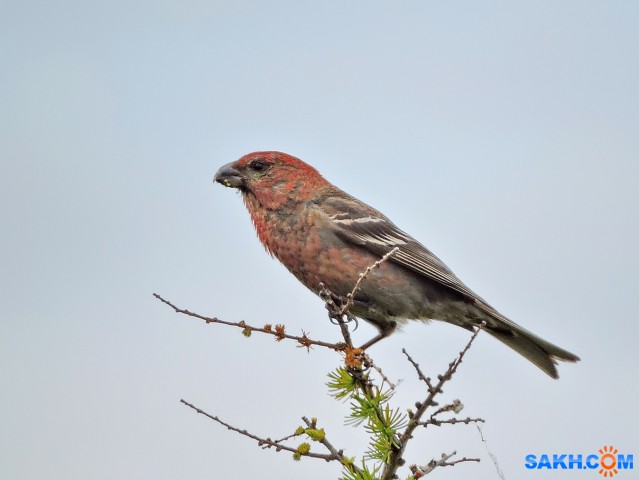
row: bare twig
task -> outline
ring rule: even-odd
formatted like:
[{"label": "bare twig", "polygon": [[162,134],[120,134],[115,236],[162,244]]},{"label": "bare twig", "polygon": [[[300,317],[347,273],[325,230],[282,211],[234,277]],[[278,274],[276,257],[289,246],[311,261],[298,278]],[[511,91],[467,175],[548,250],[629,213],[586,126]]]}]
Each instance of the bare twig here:
[{"label": "bare twig", "polygon": [[365,365],[369,367],[374,369],[380,376],[382,380],[382,382],[387,384],[391,390],[395,390],[398,384],[391,382],[388,378],[383,372],[381,368],[375,364],[368,354],[364,354],[364,361]]},{"label": "bare twig", "polygon": [[[289,440],[292,438],[302,435],[303,434],[295,432],[282,438],[277,440],[273,440],[273,442],[279,444],[287,440]],[[266,445],[261,448],[265,449],[270,448],[270,445]]]},{"label": "bare twig", "polygon": [[153,296],[173,309],[177,313],[200,319],[206,322],[207,324],[212,323],[221,324],[240,328],[244,331],[257,332],[272,335],[279,341],[285,339],[296,341],[300,346],[308,348],[311,346],[317,346],[331,349],[337,351],[343,351],[344,347],[343,343],[332,343],[314,340],[310,339],[304,331],[302,336],[296,336],[285,333],[284,327],[279,325],[272,329],[270,325],[263,327],[257,327],[249,325],[242,321],[238,322],[232,322],[219,319],[216,317],[209,317],[184,309],[178,307],[155,292]]},{"label": "bare twig", "polygon": [[371,272],[377,268],[389,258],[397,252],[399,251],[399,247],[395,247],[388,252],[379,260],[375,262],[371,265],[367,267],[365,271],[359,274],[359,277],[352,290],[347,296],[347,300],[345,304],[341,307],[340,315],[344,315],[352,305],[356,292],[358,291],[363,281]]},{"label": "bare twig", "polygon": [[418,363],[414,361],[408,353],[404,347],[402,351],[406,356],[408,360],[413,366],[418,374],[418,378],[423,381],[427,384],[429,393],[431,393],[434,388],[430,377],[426,377],[421,370]]},{"label": "bare twig", "polygon": [[468,417],[464,419],[453,418],[441,420],[432,418],[418,423],[425,427],[429,425],[440,426],[444,424],[452,424],[452,425],[460,423],[466,424],[475,423],[484,423],[486,420],[479,418],[472,418]]},{"label": "bare twig", "polygon": [[441,407],[431,415],[431,418],[434,418],[442,413],[453,412],[456,414],[460,413],[464,406],[460,400],[457,399],[452,402]]},{"label": "bare twig", "polygon": [[390,461],[384,466],[384,470],[381,478],[385,480],[391,480],[399,467],[404,462],[402,458],[408,442],[412,436],[413,432],[419,425],[422,417],[428,408],[433,406],[435,401],[435,397],[443,391],[443,387],[453,376],[462,362],[465,355],[482,329],[485,324],[483,322],[475,331],[467,344],[454,361],[449,364],[449,367],[443,375],[438,376],[438,383],[433,386],[429,380],[427,381],[417,364],[411,359],[410,360],[420,376],[428,386],[428,395],[423,403],[417,403],[417,409],[411,417],[404,431],[399,438],[399,448],[392,450]]},{"label": "bare twig", "polygon": [[464,457],[460,459],[449,461],[447,461],[457,453],[453,452],[449,454],[443,454],[439,460],[432,459],[429,463],[423,466],[412,465],[409,467],[415,479],[420,478],[432,472],[435,468],[440,467],[452,466],[459,463],[466,462],[480,462],[480,459],[476,458],[470,458]]},{"label": "bare twig", "polygon": [[496,457],[489,448],[488,444],[483,435],[483,432],[479,425],[475,425],[480,435],[482,443],[484,443],[486,450],[492,461],[496,469],[497,473],[501,480],[505,480],[505,477],[499,465],[498,461]]},{"label": "bare twig", "polygon": [[[267,448],[274,447],[277,452],[282,450],[294,453],[298,453],[297,449],[280,443],[269,438],[262,438],[250,433],[246,430],[240,429],[229,424],[223,421],[218,417],[210,414],[193,405],[185,400],[181,399],[180,402],[189,407],[198,413],[203,415],[229,429],[254,440],[261,446]],[[333,451],[331,454],[322,454],[310,452],[304,454],[303,456],[322,459],[328,461],[339,460],[344,457],[337,454],[341,453],[336,451],[334,455]]]}]

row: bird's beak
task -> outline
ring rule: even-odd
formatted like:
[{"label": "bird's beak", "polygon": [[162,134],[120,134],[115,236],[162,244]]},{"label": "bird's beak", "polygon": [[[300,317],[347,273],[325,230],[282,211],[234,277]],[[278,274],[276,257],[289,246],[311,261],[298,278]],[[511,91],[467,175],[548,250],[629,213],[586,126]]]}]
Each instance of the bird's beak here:
[{"label": "bird's beak", "polygon": [[223,166],[218,170],[214,176],[213,180],[227,187],[234,188],[244,188],[244,180],[242,176],[238,170],[234,166],[232,162],[228,164]]}]

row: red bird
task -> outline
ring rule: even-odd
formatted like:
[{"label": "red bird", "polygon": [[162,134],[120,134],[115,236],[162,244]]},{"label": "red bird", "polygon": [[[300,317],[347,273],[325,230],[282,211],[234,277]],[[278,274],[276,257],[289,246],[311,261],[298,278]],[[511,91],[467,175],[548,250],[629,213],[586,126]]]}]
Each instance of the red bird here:
[{"label": "red bird", "polygon": [[577,356],[537,336],[508,319],[462,283],[442,261],[416,240],[393,224],[386,216],[331,184],[312,167],[295,157],[281,152],[269,151],[251,153],[219,169],[213,180],[229,187],[239,189],[253,222],[260,240],[270,254],[278,259],[300,281],[315,294],[319,294],[321,281],[333,294],[344,296],[351,292],[361,272],[397,246],[397,251],[368,275],[355,295],[349,312],[377,327],[379,335],[363,345],[364,349],[393,332],[398,325],[412,319],[445,321],[471,331],[484,321],[487,332],[519,353],[553,378],[557,378],[556,360],[575,362],[579,360]]}]

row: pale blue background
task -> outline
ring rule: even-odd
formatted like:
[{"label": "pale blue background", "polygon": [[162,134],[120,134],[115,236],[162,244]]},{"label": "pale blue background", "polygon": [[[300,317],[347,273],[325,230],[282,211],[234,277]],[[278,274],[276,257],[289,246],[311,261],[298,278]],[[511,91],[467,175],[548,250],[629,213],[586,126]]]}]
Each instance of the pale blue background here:
[{"label": "pale blue background", "polygon": [[[486,417],[485,437],[508,479],[538,479],[543,475],[523,468],[527,453],[591,453],[609,443],[639,460],[637,355],[639,120],[639,3],[631,1],[439,2],[234,2],[166,1],[5,1],[0,3],[0,273],[0,477],[8,479],[86,479],[337,478],[339,467],[319,461],[291,462],[290,455],[260,450],[254,443],[222,428],[178,404],[181,397],[263,436],[281,437],[295,429],[302,415],[318,416],[335,444],[358,456],[366,447],[365,438],[341,423],[347,409],[327,396],[325,374],[339,364],[338,357],[322,350],[310,353],[257,335],[247,341],[237,331],[179,317],[150,296],[155,291],[192,310],[234,321],[285,323],[291,333],[308,330],[314,338],[338,339],[337,331],[327,321],[322,304],[262,251],[239,196],[210,182],[217,167],[255,149],[280,149],[302,157],[341,187],[378,208],[436,252],[467,284],[520,324],[582,356],[581,364],[560,366],[561,379],[555,382],[486,335],[471,351],[455,382],[446,389],[447,399],[462,398],[465,415]],[[468,339],[465,331],[448,326],[415,324],[370,351],[391,378],[404,379],[396,401],[408,408],[425,393],[399,352],[405,346],[429,373],[439,373]],[[424,462],[451,449],[483,461],[440,471],[434,478],[498,478],[475,427],[458,426],[421,431],[407,454],[409,462]],[[595,472],[543,472],[544,478],[600,478]],[[364,342],[374,331],[363,325],[355,337]]]}]

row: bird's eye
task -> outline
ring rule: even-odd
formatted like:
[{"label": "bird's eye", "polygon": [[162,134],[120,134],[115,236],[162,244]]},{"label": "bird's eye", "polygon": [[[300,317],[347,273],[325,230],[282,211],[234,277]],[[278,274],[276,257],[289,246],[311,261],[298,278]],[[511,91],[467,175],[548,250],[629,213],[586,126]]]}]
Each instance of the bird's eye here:
[{"label": "bird's eye", "polygon": [[256,160],[252,162],[249,165],[252,170],[259,172],[266,170],[268,166],[268,165],[265,161],[261,160]]}]

